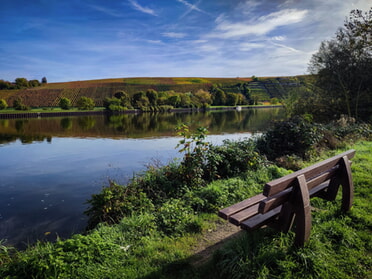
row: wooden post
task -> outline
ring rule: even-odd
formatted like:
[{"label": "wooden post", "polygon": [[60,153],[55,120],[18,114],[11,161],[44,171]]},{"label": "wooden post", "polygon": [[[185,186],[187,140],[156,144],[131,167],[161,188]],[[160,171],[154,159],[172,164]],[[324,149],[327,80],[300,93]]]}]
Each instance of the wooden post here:
[{"label": "wooden post", "polygon": [[304,245],[304,243],[308,240],[310,236],[311,226],[311,217],[310,198],[305,177],[303,174],[296,178],[297,182],[295,189],[296,193],[293,197],[296,199],[294,203],[295,207],[295,211],[296,217],[295,216],[296,228],[295,245],[300,247]]}]

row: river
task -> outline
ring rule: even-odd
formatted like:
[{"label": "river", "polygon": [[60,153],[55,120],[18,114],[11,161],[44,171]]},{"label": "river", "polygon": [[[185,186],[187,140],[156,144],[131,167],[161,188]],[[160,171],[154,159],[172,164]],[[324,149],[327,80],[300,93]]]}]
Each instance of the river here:
[{"label": "river", "polygon": [[207,141],[217,145],[225,139],[242,139],[265,131],[271,121],[282,118],[283,111],[277,108],[245,109],[241,111],[218,111],[199,113],[130,114],[107,116],[88,116],[57,118],[19,119],[0,119],[0,239],[3,245],[12,245],[22,249],[38,240],[54,241],[57,237],[65,238],[74,233],[81,233],[86,226],[87,218],[83,213],[87,208],[86,201],[108,183],[111,178],[119,183],[126,183],[133,175],[146,169],[146,165],[152,162],[166,163],[174,158],[181,156],[175,148],[180,138],[176,136],[175,127],[182,123],[195,127],[201,126],[207,127],[209,132]]}]

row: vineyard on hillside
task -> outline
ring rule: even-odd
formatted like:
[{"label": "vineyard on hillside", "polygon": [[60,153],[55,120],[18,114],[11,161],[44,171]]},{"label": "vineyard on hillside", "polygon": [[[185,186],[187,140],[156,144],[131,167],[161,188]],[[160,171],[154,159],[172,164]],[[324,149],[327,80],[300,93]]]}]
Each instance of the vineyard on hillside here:
[{"label": "vineyard on hillside", "polygon": [[305,83],[308,78],[305,76],[298,76],[294,77],[280,77],[261,78],[254,81],[250,78],[135,78],[115,79],[93,80],[43,84],[42,86],[29,89],[11,90],[0,90],[0,99],[4,99],[11,107],[14,100],[21,99],[26,106],[33,107],[54,107],[58,106],[59,100],[64,97],[70,99],[74,107],[78,99],[84,96],[92,98],[97,106],[103,106],[103,100],[107,97],[113,97],[116,92],[123,91],[131,95],[141,91],[146,91],[150,88],[159,92],[170,91],[183,93],[190,92],[194,93],[199,90],[211,91],[212,86],[217,86],[226,92],[241,93],[241,86],[244,85],[249,89],[251,96],[255,96],[260,101],[266,101],[273,97],[282,98],[287,91],[293,88],[298,87]]}]

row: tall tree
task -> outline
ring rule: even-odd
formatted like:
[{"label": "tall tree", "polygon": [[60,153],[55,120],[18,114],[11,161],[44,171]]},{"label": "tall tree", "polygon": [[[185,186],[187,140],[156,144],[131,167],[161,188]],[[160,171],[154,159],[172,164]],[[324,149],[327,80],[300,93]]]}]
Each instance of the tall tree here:
[{"label": "tall tree", "polygon": [[309,69],[311,73],[317,75],[317,86],[322,89],[322,94],[323,101],[330,105],[330,109],[335,115],[344,114],[355,117],[367,117],[371,114],[372,98],[372,15],[372,7],[368,12],[364,13],[359,10],[355,10],[351,11],[349,18],[345,20],[344,26],[337,31],[334,39],[322,42],[318,52],[313,55],[310,62]]}]

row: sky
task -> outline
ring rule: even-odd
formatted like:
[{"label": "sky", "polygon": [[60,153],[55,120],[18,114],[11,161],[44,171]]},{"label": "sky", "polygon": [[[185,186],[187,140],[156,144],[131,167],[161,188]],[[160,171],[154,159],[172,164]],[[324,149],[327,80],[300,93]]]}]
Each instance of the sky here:
[{"label": "sky", "polygon": [[308,64],[312,55],[317,51],[322,41],[332,39],[352,9],[368,11],[372,4],[370,0],[59,0],[0,0],[0,79],[13,81],[18,77],[40,80],[45,76],[49,82],[60,82],[95,79],[135,77],[235,77],[299,75],[307,73]]}]

